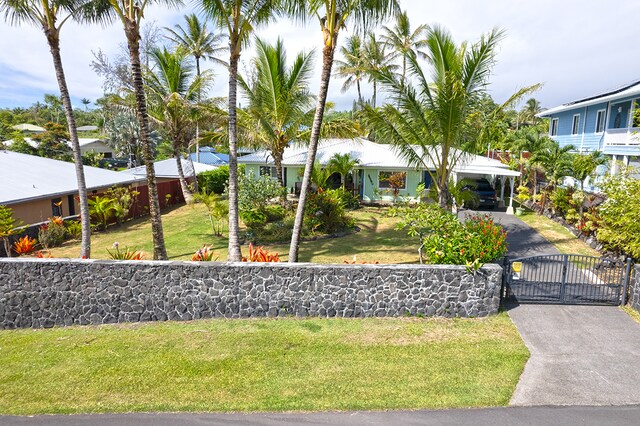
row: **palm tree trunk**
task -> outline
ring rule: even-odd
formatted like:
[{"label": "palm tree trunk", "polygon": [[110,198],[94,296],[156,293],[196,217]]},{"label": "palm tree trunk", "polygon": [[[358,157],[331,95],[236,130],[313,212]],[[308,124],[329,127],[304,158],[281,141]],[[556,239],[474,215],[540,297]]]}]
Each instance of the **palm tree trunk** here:
[{"label": "palm tree trunk", "polygon": [[[188,184],[184,175],[184,171],[182,165],[182,158],[178,149],[174,149],[174,156],[176,160],[179,179],[180,184],[183,196],[185,203],[190,204],[193,202],[193,195],[189,189]],[[194,171],[194,179],[195,177],[195,169]]]},{"label": "palm tree trunk", "polygon": [[274,158],[274,161],[276,169],[277,177],[278,181],[282,187],[285,187],[286,183],[284,180],[282,166],[282,161],[283,153],[281,152],[273,152],[272,154]]},{"label": "palm tree trunk", "polygon": [[[196,162],[200,162],[199,137],[199,120],[196,120],[196,132],[195,136],[196,142]],[[195,57],[196,61],[197,78],[200,79],[201,75],[200,64],[200,58],[197,56]],[[198,103],[202,102],[201,101],[201,88],[199,88],[198,91]],[[197,185],[197,181],[196,179],[196,183]]]},{"label": "palm tree trunk", "polygon": [[407,56],[405,55],[403,55],[402,74],[402,87],[405,87],[406,74],[407,62]]},{"label": "palm tree trunk", "polygon": [[86,182],[83,167],[82,158],[75,119],[62,63],[59,42],[59,30],[54,28],[47,28],[45,30],[53,60],[54,67],[60,91],[65,114],[67,121],[74,161],[78,188],[81,223],[82,228],[80,258],[90,258],[91,251],[90,234],[91,236],[90,220]]},{"label": "palm tree trunk", "polygon": [[132,79],[134,88],[136,105],[136,114],[139,122],[140,130],[140,141],[142,148],[142,152],[145,163],[149,201],[149,210],[151,219],[153,243],[154,247],[154,260],[166,260],[167,256],[164,238],[154,165],[154,159],[151,146],[145,96],[142,77],[140,57],[140,48],[139,43],[140,39],[139,30],[137,23],[132,21],[127,20],[125,23],[125,33],[127,37],[127,43],[129,52],[132,71]]},{"label": "palm tree trunk", "polygon": [[373,95],[372,100],[373,108],[376,108],[377,94],[377,83],[375,78],[373,81]]},{"label": "palm tree trunk", "polygon": [[359,78],[358,80],[356,80],[358,96],[358,100],[359,104],[362,104],[362,99],[361,86]]},{"label": "palm tree trunk", "polygon": [[230,43],[231,51],[229,73],[229,177],[229,186],[228,190],[229,202],[229,232],[228,255],[228,261],[235,262],[240,262],[242,258],[239,239],[238,182],[237,147],[237,84],[238,64],[240,55],[236,51],[241,40],[235,40],[233,36]]},{"label": "palm tree trunk", "polygon": [[331,73],[334,57],[336,42],[335,38],[332,44],[323,48],[323,62],[320,86],[310,140],[308,150],[307,160],[304,172],[300,195],[293,229],[288,262],[297,262],[301,235],[304,217],[304,213],[307,197],[311,182],[311,177],[315,161],[326,102]]}]

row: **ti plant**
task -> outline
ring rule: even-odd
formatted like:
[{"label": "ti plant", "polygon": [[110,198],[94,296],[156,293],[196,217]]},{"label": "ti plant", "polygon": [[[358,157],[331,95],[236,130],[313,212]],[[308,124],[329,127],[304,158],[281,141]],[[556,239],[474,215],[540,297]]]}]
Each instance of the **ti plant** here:
[{"label": "ti plant", "polygon": [[37,240],[26,235],[16,241],[13,246],[13,250],[19,255],[28,254],[32,253],[35,249],[37,242]]},{"label": "ti plant", "polygon": [[126,246],[122,249],[120,249],[119,243],[115,242],[112,247],[114,249],[112,250],[107,249],[110,259],[115,260],[144,260],[144,252],[141,250],[131,250]]},{"label": "ti plant", "polygon": [[249,255],[246,257],[242,257],[242,262],[279,262],[279,253],[270,253],[262,246],[255,248],[251,242],[249,248]]},{"label": "ti plant", "polygon": [[218,255],[214,253],[211,247],[205,244],[198,250],[197,250],[190,260],[195,261],[217,261],[219,257]]}]

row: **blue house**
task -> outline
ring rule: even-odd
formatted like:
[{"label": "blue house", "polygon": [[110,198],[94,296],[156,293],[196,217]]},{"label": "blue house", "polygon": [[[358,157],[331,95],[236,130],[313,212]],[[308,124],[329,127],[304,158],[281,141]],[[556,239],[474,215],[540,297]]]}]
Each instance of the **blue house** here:
[{"label": "blue house", "polygon": [[217,153],[213,148],[209,147],[200,147],[200,153],[199,160],[195,157],[197,157],[196,153],[191,153],[189,156],[192,161],[214,166],[219,166],[228,165],[229,160],[229,156],[226,154]]},{"label": "blue house", "polygon": [[546,117],[550,119],[549,135],[562,146],[573,145],[577,152],[586,153],[592,152],[597,150],[612,158],[611,173],[615,175],[618,162],[637,167],[640,154],[640,121],[634,112],[640,107],[640,80],[620,88],[565,104],[540,113],[537,117]]}]

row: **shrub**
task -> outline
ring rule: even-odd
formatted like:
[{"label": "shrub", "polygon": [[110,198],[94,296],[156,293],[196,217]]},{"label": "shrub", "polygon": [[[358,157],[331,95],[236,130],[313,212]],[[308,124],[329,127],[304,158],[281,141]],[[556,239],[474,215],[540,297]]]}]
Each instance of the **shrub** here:
[{"label": "shrub", "polygon": [[360,201],[357,195],[355,195],[351,192],[343,188],[339,188],[335,190],[338,197],[342,202],[343,206],[347,209],[353,210],[360,208]]},{"label": "shrub", "polygon": [[570,191],[566,188],[560,187],[556,187],[554,191],[551,194],[550,199],[553,209],[555,213],[564,216],[571,207],[570,200],[571,195]]},{"label": "shrub", "polygon": [[521,203],[528,201],[531,197],[530,191],[528,187],[524,185],[522,185],[517,188],[518,195],[516,196],[517,200]]},{"label": "shrub", "polygon": [[48,222],[40,226],[38,233],[38,240],[42,246],[46,249],[58,246],[64,241],[65,229],[64,224],[56,219],[58,218],[50,218]]},{"label": "shrub", "polygon": [[200,193],[195,195],[195,200],[201,202],[206,206],[213,234],[216,236],[222,236],[224,226],[227,220],[229,211],[228,202],[220,196],[213,193]]},{"label": "shrub", "polygon": [[255,177],[252,173],[248,175],[240,174],[238,178],[238,207],[241,212],[256,209],[262,209],[273,202],[274,199],[282,198],[286,197],[286,189],[281,186],[278,181],[268,176]]},{"label": "shrub", "polygon": [[104,230],[107,226],[108,222],[113,218],[117,209],[115,199],[108,196],[97,196],[88,200],[89,212],[91,218],[95,221],[93,224],[100,227]]},{"label": "shrub", "polygon": [[262,246],[255,248],[251,242],[249,248],[249,254],[247,257],[243,257],[242,260],[244,262],[279,262],[279,253],[270,253]]},{"label": "shrub", "polygon": [[244,224],[249,228],[254,228],[258,227],[263,226],[267,223],[267,216],[262,210],[256,209],[244,211],[240,211],[240,217]]},{"label": "shrub", "polygon": [[216,169],[204,172],[197,175],[199,190],[206,193],[223,194],[228,183],[229,179],[229,166],[222,166]]},{"label": "shrub", "polygon": [[118,242],[115,242],[112,247],[114,250],[107,249],[110,259],[115,260],[144,260],[144,252],[141,250],[131,250],[126,246],[121,250]]},{"label": "shrub", "polygon": [[82,233],[82,226],[81,222],[77,221],[67,221],[66,223],[65,221],[66,234],[72,239],[78,239],[81,237]]},{"label": "shrub", "polygon": [[37,239],[31,238],[27,235],[26,236],[21,237],[18,241],[14,242],[13,248],[15,252],[19,255],[27,254],[32,253],[35,249],[37,243]]},{"label": "shrub", "polygon": [[245,234],[246,239],[254,243],[272,243],[289,242],[291,238],[294,220],[294,215],[288,213],[283,220],[274,222],[268,223],[260,227],[249,228]]},{"label": "shrub", "polygon": [[264,207],[263,211],[267,219],[267,223],[275,222],[283,220],[285,216],[286,212],[283,206],[277,205],[269,205]]},{"label": "shrub", "polygon": [[610,250],[621,253],[625,253],[639,260],[640,257],[640,211],[640,180],[621,174],[607,179],[602,187],[604,193],[607,198],[599,207],[600,228],[597,233],[597,239],[603,243]]},{"label": "shrub", "polygon": [[126,187],[113,187],[107,191],[106,196],[112,200],[112,215],[120,225],[129,215],[134,204],[135,203],[140,192]]},{"label": "shrub", "polygon": [[343,203],[336,190],[329,190],[325,191],[320,190],[309,195],[305,208],[305,224],[310,232],[334,233],[344,231],[354,227],[354,220],[346,214]]},{"label": "shrub", "polygon": [[195,261],[215,261],[220,257],[214,253],[211,247],[205,244],[198,250],[197,250],[190,260]]}]

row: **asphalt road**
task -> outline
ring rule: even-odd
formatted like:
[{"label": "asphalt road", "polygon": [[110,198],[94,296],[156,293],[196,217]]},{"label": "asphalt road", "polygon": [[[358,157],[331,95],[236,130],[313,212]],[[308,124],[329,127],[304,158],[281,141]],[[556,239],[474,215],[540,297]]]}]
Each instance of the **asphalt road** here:
[{"label": "asphalt road", "polygon": [[459,425],[488,426],[508,425],[512,426],[555,425],[571,426],[576,425],[627,425],[638,424],[640,417],[640,406],[614,407],[515,407],[480,409],[465,409],[434,411],[360,412],[332,413],[288,414],[140,414],[10,417],[0,417],[0,426],[10,425],[27,426],[170,426],[178,425],[195,426],[258,425],[262,426],[299,425],[367,425],[371,426],[382,425]]}]

